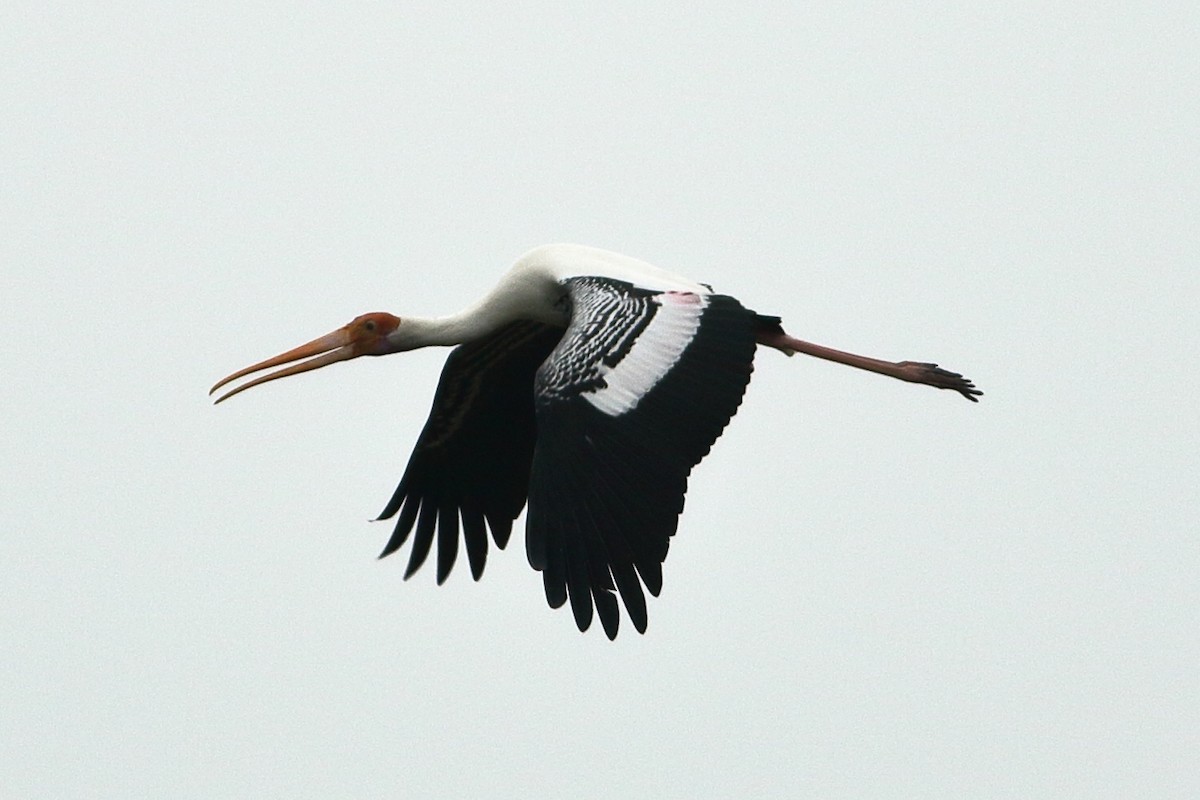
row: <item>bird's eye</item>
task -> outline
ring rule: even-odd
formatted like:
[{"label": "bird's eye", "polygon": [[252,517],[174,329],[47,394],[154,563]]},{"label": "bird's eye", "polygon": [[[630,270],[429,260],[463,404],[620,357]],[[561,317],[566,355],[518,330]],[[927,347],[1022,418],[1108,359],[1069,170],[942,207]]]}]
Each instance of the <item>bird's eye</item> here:
[{"label": "bird's eye", "polygon": [[364,324],[364,329],[368,332],[374,332],[376,328],[376,324],[374,320],[367,320]]}]

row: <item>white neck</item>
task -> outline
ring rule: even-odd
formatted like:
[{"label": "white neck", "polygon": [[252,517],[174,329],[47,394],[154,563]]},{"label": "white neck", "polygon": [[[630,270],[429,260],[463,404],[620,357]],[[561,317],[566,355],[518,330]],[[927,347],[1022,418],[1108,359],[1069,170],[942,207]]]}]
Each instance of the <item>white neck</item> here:
[{"label": "white neck", "polygon": [[528,271],[514,271],[506,275],[504,280],[479,302],[454,315],[435,318],[403,317],[401,323],[388,339],[396,350],[408,350],[429,346],[452,346],[485,338],[511,322],[522,319],[534,320],[565,326],[566,322],[563,312],[554,306],[562,290],[555,281]]},{"label": "white neck", "polygon": [[409,350],[429,346],[452,346],[483,338],[508,321],[488,319],[478,316],[472,317],[467,311],[455,315],[437,318],[403,317],[400,325],[388,338],[396,345],[398,350]]}]

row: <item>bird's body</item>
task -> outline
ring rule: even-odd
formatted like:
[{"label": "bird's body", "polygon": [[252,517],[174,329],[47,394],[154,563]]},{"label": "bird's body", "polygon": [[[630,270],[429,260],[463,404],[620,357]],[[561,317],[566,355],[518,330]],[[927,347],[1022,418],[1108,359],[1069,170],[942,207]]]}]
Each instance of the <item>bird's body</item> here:
[{"label": "bird's body", "polygon": [[539,247],[522,256],[483,299],[460,314],[433,319],[367,314],[325,337],[229,376],[214,388],[255,371],[309,357],[316,358],[243,384],[220,400],[259,383],[361,355],[379,355],[433,345],[457,345],[443,371],[428,420],[397,489],[380,518],[399,517],[383,557],[413,539],[405,578],[422,566],[436,538],[438,583],[448,576],[462,540],[474,578],[481,577],[488,549],[488,533],[499,548],[507,544],[512,524],[528,500],[526,547],[529,563],[542,573],[548,602],[555,608],[570,600],[578,628],[587,629],[595,609],[609,638],[618,633],[618,593],[636,629],[644,632],[647,619],[643,587],[657,596],[662,584],[661,566],[682,509],[688,473],[707,453],[742,401],[757,344],[818,356],[907,380],[953,389],[972,400],[980,393],[966,380],[928,364],[883,362],[814,345],[786,336],[777,317],[762,316],[710,288],[638,260],[596,248],[562,244]]}]

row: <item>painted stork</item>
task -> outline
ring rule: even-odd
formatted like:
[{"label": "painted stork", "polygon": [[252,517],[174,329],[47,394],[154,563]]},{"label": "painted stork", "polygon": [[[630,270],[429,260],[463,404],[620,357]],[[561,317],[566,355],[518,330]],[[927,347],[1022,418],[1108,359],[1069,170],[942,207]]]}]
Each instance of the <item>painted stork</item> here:
[{"label": "painted stork", "polygon": [[636,630],[647,629],[647,609],[642,587],[657,597],[662,587],[662,565],[683,508],[688,474],[709,450],[736,411],[750,378],[756,345],[765,345],[789,355],[799,352],[907,381],[955,391],[974,403],[981,393],[970,380],[929,363],[882,361],[803,342],[784,333],[780,318],[748,311],[736,299],[633,258],[586,246],[560,244],[538,247],[521,257],[487,296],[460,314],[434,319],[367,313],[327,335],[219,380],[209,394],[235,380],[266,368],[301,362],[246,382],[218,397],[218,403],[252,386],[364,355],[376,356],[435,345],[456,346],[445,363],[429,416],[399,485],[378,519],[399,518],[380,559],[398,550],[414,532],[405,579],[421,568],[437,538],[437,584],[445,581],[456,559],[461,535],[473,578],[480,579],[489,549],[487,531],[500,549],[507,544],[514,521],[528,501],[526,552],[531,567],[541,572],[548,604],[557,609],[569,600],[579,631],[588,629],[595,610],[609,639],[615,638],[619,625],[618,593]]}]

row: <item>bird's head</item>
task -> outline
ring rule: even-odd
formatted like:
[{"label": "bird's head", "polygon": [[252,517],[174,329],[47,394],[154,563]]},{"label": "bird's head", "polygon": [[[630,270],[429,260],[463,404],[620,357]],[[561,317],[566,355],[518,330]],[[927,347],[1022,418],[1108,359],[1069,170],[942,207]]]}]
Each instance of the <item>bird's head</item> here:
[{"label": "bird's head", "polygon": [[346,325],[326,335],[274,357],[252,365],[227,376],[212,387],[210,395],[228,383],[258,371],[297,361],[301,362],[250,381],[221,395],[215,402],[219,403],[244,390],[273,380],[320,368],[327,365],[365,355],[382,355],[407,349],[395,336],[401,324],[400,318],[384,312],[374,312],[358,316]]}]

